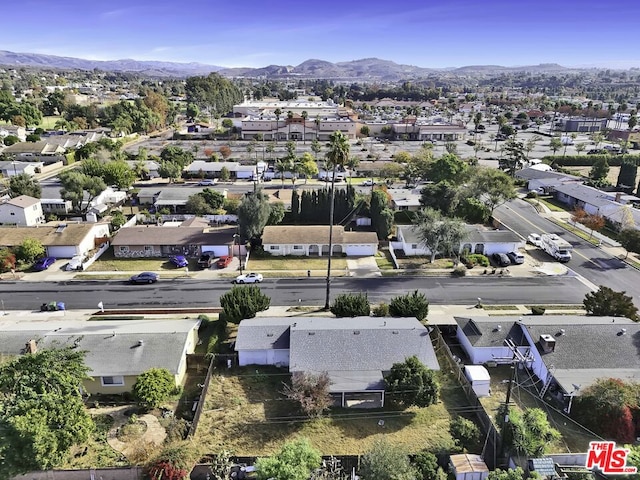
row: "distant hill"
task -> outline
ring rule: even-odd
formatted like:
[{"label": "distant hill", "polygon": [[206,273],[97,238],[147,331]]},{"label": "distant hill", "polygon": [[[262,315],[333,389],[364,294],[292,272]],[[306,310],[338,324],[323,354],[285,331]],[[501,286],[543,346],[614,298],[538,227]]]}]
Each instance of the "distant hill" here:
[{"label": "distant hill", "polygon": [[0,65],[16,67],[30,66],[35,67],[65,69],[91,70],[96,69],[107,71],[135,72],[155,76],[176,76],[205,75],[211,72],[219,71],[222,67],[197,63],[185,63],[154,61],[141,61],[129,59],[106,61],[101,61],[41,54],[25,53],[18,53],[7,51],[0,51]]},{"label": "distant hill", "polygon": [[560,73],[572,70],[556,64],[543,64],[531,66],[508,67],[493,65],[483,65],[456,67],[440,69],[398,64],[392,61],[373,58],[334,63],[318,59],[310,59],[296,66],[271,65],[259,68],[229,68],[192,62],[188,63],[153,61],[141,61],[129,59],[106,61],[100,61],[40,54],[0,51],[0,65],[15,67],[26,66],[48,68],[88,70],[99,69],[105,71],[135,72],[151,76],[172,76],[183,77],[197,75],[206,75],[213,72],[229,77],[271,78],[270,79],[299,77],[303,78],[339,79],[357,81],[370,81],[374,80],[393,81],[423,78],[433,74],[446,73],[452,75],[487,75],[504,72]]}]

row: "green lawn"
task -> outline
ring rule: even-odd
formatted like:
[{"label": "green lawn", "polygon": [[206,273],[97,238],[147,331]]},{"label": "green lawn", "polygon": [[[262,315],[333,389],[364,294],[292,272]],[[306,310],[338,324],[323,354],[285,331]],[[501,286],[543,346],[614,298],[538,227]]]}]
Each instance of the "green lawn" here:
[{"label": "green lawn", "polygon": [[[252,366],[224,372],[212,377],[203,412],[197,431],[195,441],[204,447],[204,451],[215,452],[224,449],[233,451],[235,455],[267,455],[276,451],[287,441],[299,436],[304,436],[325,455],[361,454],[369,449],[375,441],[383,438],[412,452],[428,449],[434,451],[454,449],[453,441],[449,433],[449,426],[453,411],[466,406],[460,388],[445,378],[440,403],[426,408],[412,408],[397,410],[390,407],[372,410],[334,409],[329,417],[311,420],[301,416],[296,405],[281,394],[283,381],[289,379],[289,373],[274,367],[260,367]],[[381,426],[379,420],[385,420]]]},{"label": "green lawn", "polygon": [[55,126],[56,122],[62,118],[61,116],[45,116],[42,118],[42,122],[37,126],[44,129],[45,130],[51,130],[55,128]]},{"label": "green lawn", "polygon": [[379,269],[384,270],[391,270],[395,269],[395,267],[389,251],[387,249],[383,250],[379,250],[376,254],[375,259]]},{"label": "green lawn", "polygon": [[[259,272],[263,272],[271,270],[320,270],[326,271],[327,267],[327,257],[308,257],[304,256],[298,257],[285,256],[283,257],[261,257],[263,258],[250,257],[248,264],[250,270]],[[332,257],[332,270],[337,272],[344,271],[347,265],[347,260],[342,257]]]},{"label": "green lawn", "polygon": [[67,459],[60,467],[65,469],[99,468],[106,467],[123,466],[128,465],[128,461],[122,461],[122,455],[109,446],[106,440],[106,436],[113,423],[112,417],[105,415],[96,415],[92,417],[96,426],[95,430],[86,443],[73,447]]}]

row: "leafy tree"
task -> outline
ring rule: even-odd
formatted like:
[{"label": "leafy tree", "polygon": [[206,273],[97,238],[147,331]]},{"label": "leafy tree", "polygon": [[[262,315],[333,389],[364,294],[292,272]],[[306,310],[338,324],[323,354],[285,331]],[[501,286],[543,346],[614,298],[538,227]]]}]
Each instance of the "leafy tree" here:
[{"label": "leafy tree", "polygon": [[513,138],[509,138],[504,146],[504,151],[506,155],[506,158],[501,159],[499,163],[501,169],[506,170],[510,176],[513,176],[517,170],[521,169],[526,159],[525,148],[523,142],[518,141]]},{"label": "leafy tree", "polygon": [[413,464],[417,471],[417,478],[421,480],[447,480],[447,475],[438,464],[438,460],[435,454],[423,451],[416,454],[413,459]]},{"label": "leafy tree", "polygon": [[41,198],[41,184],[28,174],[23,173],[10,177],[9,184],[10,193],[13,198],[21,195],[27,195],[36,198]]},{"label": "leafy tree", "polygon": [[450,422],[450,433],[459,447],[473,451],[477,446],[480,439],[480,431],[477,425],[472,420],[459,416]]},{"label": "leafy tree", "polygon": [[15,248],[15,253],[18,260],[25,263],[31,263],[45,254],[45,248],[39,240],[32,238],[26,238],[22,243]]},{"label": "leafy tree", "polygon": [[400,177],[404,170],[403,166],[397,163],[393,163],[387,162],[380,170],[379,174],[381,178],[386,179],[395,179]]},{"label": "leafy tree", "polygon": [[171,396],[176,390],[175,379],[169,370],[162,368],[151,368],[138,376],[132,390],[134,396],[140,404],[146,408],[157,408]]},{"label": "leafy tree", "polygon": [[298,438],[298,439],[285,443],[280,451],[271,457],[263,458],[259,458],[256,463],[257,476],[258,480],[278,479],[279,480],[307,480],[310,476],[311,472],[320,466],[321,462],[321,455],[319,451],[314,448],[306,438]]},{"label": "leafy tree", "polygon": [[342,294],[337,296],[331,306],[330,311],[337,317],[346,317],[369,316],[371,312],[370,304],[366,293],[357,293],[355,294]]},{"label": "leafy tree", "polygon": [[172,161],[164,161],[159,165],[158,172],[161,178],[168,178],[172,182],[176,181],[181,178],[183,167],[180,166],[180,164]]},{"label": "leafy tree", "polygon": [[553,152],[554,156],[558,150],[562,148],[562,143],[561,139],[557,137],[553,137],[550,141],[549,146]]},{"label": "leafy tree", "polygon": [[89,208],[91,201],[107,188],[102,178],[89,176],[76,170],[69,170],[60,174],[59,178],[61,185],[61,197],[65,200],[71,201],[73,210],[81,214],[86,213]]},{"label": "leafy tree", "polygon": [[414,468],[410,463],[408,455],[398,446],[383,440],[379,440],[374,443],[372,447],[362,458],[359,474],[360,478],[367,480],[415,480],[416,476],[416,472]]},{"label": "leafy tree", "polygon": [[242,200],[238,209],[238,220],[240,232],[243,237],[250,240],[254,240],[260,238],[271,213],[271,207],[266,196],[259,190],[247,194]]},{"label": "leafy tree", "polygon": [[445,181],[453,183],[457,183],[464,173],[467,167],[466,163],[459,159],[456,155],[450,153],[444,155],[433,162],[430,166],[428,172],[428,178],[435,183]]},{"label": "leafy tree", "polygon": [[241,320],[255,317],[256,313],[267,309],[270,304],[270,298],[262,293],[259,287],[254,285],[244,285],[242,286],[235,286],[229,291],[220,297],[220,304],[223,310],[225,321],[238,324]]},{"label": "leafy tree", "polygon": [[84,363],[85,353],[77,349],[66,348],[62,349],[42,350],[34,354],[21,355],[0,367],[0,458],[2,462],[0,478],[7,479],[17,474],[35,470],[47,470],[59,466],[66,458],[71,447],[75,444],[86,442],[94,426],[82,403],[81,388],[82,381],[88,378],[88,369]]},{"label": "leafy tree", "polygon": [[284,383],[284,389],[283,394],[289,399],[299,403],[305,414],[310,417],[319,417],[332,406],[332,399],[329,392],[330,382],[329,376],[326,371],[318,374],[297,371],[293,373],[291,377],[291,385]]},{"label": "leafy tree", "polygon": [[623,247],[627,250],[627,257],[629,252],[640,253],[640,231],[634,228],[627,228],[620,231],[618,235],[618,240]]},{"label": "leafy tree", "polygon": [[220,171],[219,176],[220,176],[220,180],[224,182],[229,181],[230,177],[230,173],[229,169],[225,166],[223,166]]},{"label": "leafy tree", "polygon": [[491,214],[500,205],[516,197],[516,190],[512,179],[507,175],[499,170],[487,167],[475,167],[472,173],[468,188],[469,195],[483,203],[488,209]]},{"label": "leafy tree", "polygon": [[174,145],[170,145],[165,147],[164,147],[160,154],[160,157],[163,162],[173,162],[179,164],[181,168],[183,168],[193,162],[194,159],[193,152],[185,150],[178,146]]},{"label": "leafy tree", "polygon": [[224,205],[225,197],[221,192],[209,188],[205,188],[199,194],[211,208],[213,211],[220,209]]},{"label": "leafy tree", "polygon": [[600,286],[598,291],[586,294],[583,303],[586,310],[589,314],[597,316],[619,316],[628,318],[634,321],[639,321],[638,312],[638,308],[634,305],[632,297],[624,294],[627,292],[617,292],[606,286]]},{"label": "leafy tree", "polygon": [[399,163],[404,164],[410,162],[412,157],[410,153],[406,151],[403,150],[398,152],[393,155],[393,161]]},{"label": "leafy tree", "polygon": [[115,230],[119,229],[121,226],[125,224],[127,220],[123,213],[118,210],[116,210],[111,212],[111,216],[112,216],[110,223],[111,227]]},{"label": "leafy tree", "polygon": [[538,408],[528,408],[523,412],[510,406],[508,410],[508,422],[504,422],[505,415],[504,406],[502,406],[498,414],[499,422],[502,429],[504,442],[516,454],[528,457],[540,457],[547,453],[551,444],[561,438],[560,433],[551,426],[544,411]]},{"label": "leafy tree", "polygon": [[14,253],[9,249],[5,247],[6,248],[0,248],[0,272],[3,273],[10,271],[16,267],[16,257]]},{"label": "leafy tree", "polygon": [[41,139],[40,135],[33,133],[30,134],[25,137],[26,142],[30,142],[34,143],[40,141]]},{"label": "leafy tree", "polygon": [[631,193],[636,185],[637,166],[635,160],[624,159],[621,164],[619,173],[617,181],[617,188],[624,190],[627,193]]},{"label": "leafy tree", "polygon": [[5,146],[10,146],[16,143],[18,143],[21,141],[20,140],[17,136],[13,135],[9,135],[5,137],[4,136],[3,142]]},{"label": "leafy tree", "polygon": [[416,290],[414,292],[392,298],[392,299],[389,305],[389,314],[394,317],[414,317],[421,321],[427,318],[429,303],[425,295]]},{"label": "leafy tree", "polygon": [[185,206],[185,210],[189,213],[199,216],[213,214],[214,210],[206,201],[204,197],[198,193],[190,196],[187,200]]},{"label": "leafy tree", "polygon": [[270,204],[270,210],[269,217],[267,223],[269,225],[276,225],[282,222],[284,218],[285,214],[285,207],[283,202],[275,202]]},{"label": "leafy tree", "polygon": [[441,212],[442,214],[447,215],[455,211],[459,201],[459,194],[460,188],[447,181],[442,181],[438,183],[427,184],[422,188],[420,202],[422,206],[432,208]]},{"label": "leafy tree", "polygon": [[607,177],[609,173],[610,168],[606,158],[604,157],[600,157],[595,160],[589,173],[589,177],[594,183],[599,185],[603,185],[607,184]]},{"label": "leafy tree", "polygon": [[493,471],[489,472],[487,480],[517,480],[538,479],[541,477],[535,472],[532,473],[531,476],[527,476],[524,471],[520,466],[515,469],[500,470],[499,468]]},{"label": "leafy tree", "polygon": [[634,383],[626,383],[618,379],[610,378],[601,378],[580,392],[580,395],[575,398],[571,414],[575,419],[591,430],[608,439],[614,439],[619,442],[633,442],[636,438],[633,412],[637,412],[640,389],[640,384]]},{"label": "leafy tree", "polygon": [[133,169],[124,161],[111,161],[102,165],[102,170],[100,176],[107,185],[113,185],[122,190],[126,190],[132,186],[136,179],[136,175]]},{"label": "leafy tree", "polygon": [[389,200],[385,191],[381,190],[374,190],[371,195],[370,209],[372,226],[376,232],[379,239],[387,239],[391,232],[391,229],[393,225],[393,214],[389,208]]},{"label": "leafy tree", "polygon": [[389,374],[385,377],[386,389],[388,393],[399,403],[405,406],[413,406],[426,407],[437,402],[439,391],[439,385],[434,372],[426,367],[416,356],[411,356],[401,363],[397,363],[393,365]]},{"label": "leafy tree", "polygon": [[196,76],[187,78],[185,86],[185,90],[188,104],[193,104],[197,106],[208,114],[214,116],[220,116],[224,115],[232,110],[233,106],[243,101],[243,95],[240,89],[227,79],[215,73],[212,73],[207,76]]},{"label": "leafy tree", "polygon": [[456,219],[451,219],[443,217],[438,211],[430,208],[425,208],[415,213],[414,226],[417,232],[420,243],[430,250],[431,254],[431,263],[433,263],[437,254],[441,252],[456,254],[456,248],[458,248],[466,233],[463,223]]}]

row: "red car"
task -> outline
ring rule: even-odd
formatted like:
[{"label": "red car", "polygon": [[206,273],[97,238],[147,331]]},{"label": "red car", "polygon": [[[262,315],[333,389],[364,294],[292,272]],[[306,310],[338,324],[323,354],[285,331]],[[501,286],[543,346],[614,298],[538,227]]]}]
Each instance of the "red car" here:
[{"label": "red car", "polygon": [[233,259],[233,257],[229,256],[221,256],[216,263],[217,267],[220,268],[224,268],[228,266],[229,266]]}]

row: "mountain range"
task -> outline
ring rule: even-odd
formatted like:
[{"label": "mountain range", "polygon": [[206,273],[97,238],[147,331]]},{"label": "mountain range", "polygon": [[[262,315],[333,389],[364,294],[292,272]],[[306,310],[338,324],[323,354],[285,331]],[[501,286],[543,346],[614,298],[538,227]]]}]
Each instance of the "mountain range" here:
[{"label": "mountain range", "polygon": [[428,68],[399,64],[392,61],[373,58],[334,63],[317,59],[310,59],[296,66],[271,65],[260,68],[228,68],[194,62],[190,63],[155,61],[141,61],[129,59],[102,61],[32,53],[18,53],[7,51],[0,51],[0,65],[8,67],[38,67],[42,68],[117,71],[122,72],[134,72],[155,77],[182,77],[207,74],[214,71],[226,77],[278,78],[313,78],[360,81],[393,81],[422,78],[435,74],[446,74],[458,76],[471,75],[483,75],[512,72],[555,73],[569,72],[573,70],[556,64],[544,64],[529,66],[508,67],[493,65],[481,65],[450,68]]}]

